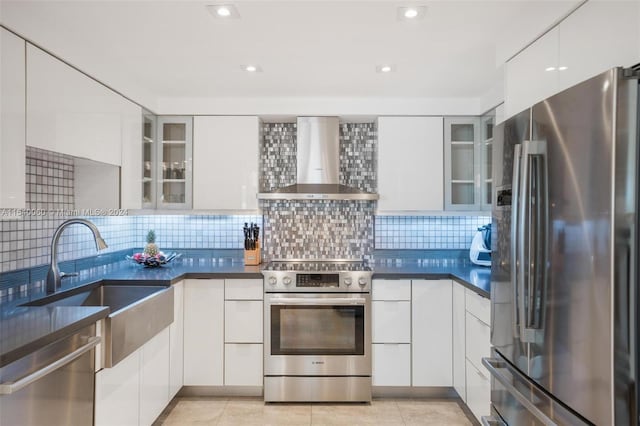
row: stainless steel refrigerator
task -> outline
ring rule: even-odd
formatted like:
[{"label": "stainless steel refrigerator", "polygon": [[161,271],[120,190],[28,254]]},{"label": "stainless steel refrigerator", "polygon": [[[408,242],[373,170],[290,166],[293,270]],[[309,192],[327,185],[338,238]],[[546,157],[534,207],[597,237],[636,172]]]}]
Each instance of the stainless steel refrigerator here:
[{"label": "stainless steel refrigerator", "polygon": [[615,68],[570,88],[539,103],[506,121],[496,129],[493,151],[495,194],[493,206],[491,357],[482,361],[492,375],[491,401],[493,421],[510,425],[639,425],[637,372],[638,274],[638,80],[633,71]]}]

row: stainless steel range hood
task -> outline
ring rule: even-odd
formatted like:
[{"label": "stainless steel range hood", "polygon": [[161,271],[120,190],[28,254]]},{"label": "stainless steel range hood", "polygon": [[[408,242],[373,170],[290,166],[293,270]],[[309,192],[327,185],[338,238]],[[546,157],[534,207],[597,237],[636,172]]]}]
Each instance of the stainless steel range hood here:
[{"label": "stainless steel range hood", "polygon": [[379,198],[378,194],[366,192],[340,184],[339,179],[340,166],[339,161],[339,117],[298,117],[297,122],[297,184],[258,194],[258,199],[285,200],[315,199],[338,200],[375,200]]}]

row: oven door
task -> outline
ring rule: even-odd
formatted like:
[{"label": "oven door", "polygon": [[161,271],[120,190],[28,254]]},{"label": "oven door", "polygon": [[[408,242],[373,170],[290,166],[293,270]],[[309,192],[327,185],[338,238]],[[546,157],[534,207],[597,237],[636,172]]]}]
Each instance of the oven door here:
[{"label": "oven door", "polygon": [[265,375],[330,376],[371,376],[371,303],[370,294],[345,294],[309,293],[303,294],[267,293],[265,297],[265,365]]}]

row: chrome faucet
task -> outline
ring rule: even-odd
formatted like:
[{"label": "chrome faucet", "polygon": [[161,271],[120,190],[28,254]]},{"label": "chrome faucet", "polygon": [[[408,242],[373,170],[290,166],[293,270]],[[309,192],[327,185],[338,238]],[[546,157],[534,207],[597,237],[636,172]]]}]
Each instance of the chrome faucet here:
[{"label": "chrome faucet", "polygon": [[51,246],[51,259],[46,281],[46,290],[47,294],[55,293],[61,286],[61,280],[66,277],[78,275],[75,273],[68,274],[60,271],[57,260],[57,253],[59,240],[63,231],[69,226],[75,224],[80,224],[86,226],[92,231],[94,238],[97,250],[102,250],[108,247],[96,226],[91,222],[85,219],[78,219],[76,218],[67,220],[60,224],[53,234]]}]

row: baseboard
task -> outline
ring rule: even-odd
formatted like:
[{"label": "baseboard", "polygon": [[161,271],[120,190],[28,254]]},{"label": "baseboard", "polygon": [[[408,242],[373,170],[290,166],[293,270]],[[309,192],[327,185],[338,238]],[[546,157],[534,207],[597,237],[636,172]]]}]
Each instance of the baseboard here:
[{"label": "baseboard", "polygon": [[263,397],[263,386],[183,386],[176,396],[183,397],[205,396],[209,397]]},{"label": "baseboard", "polygon": [[453,387],[407,387],[385,386],[372,386],[372,396],[375,398],[451,398],[460,398]]}]

